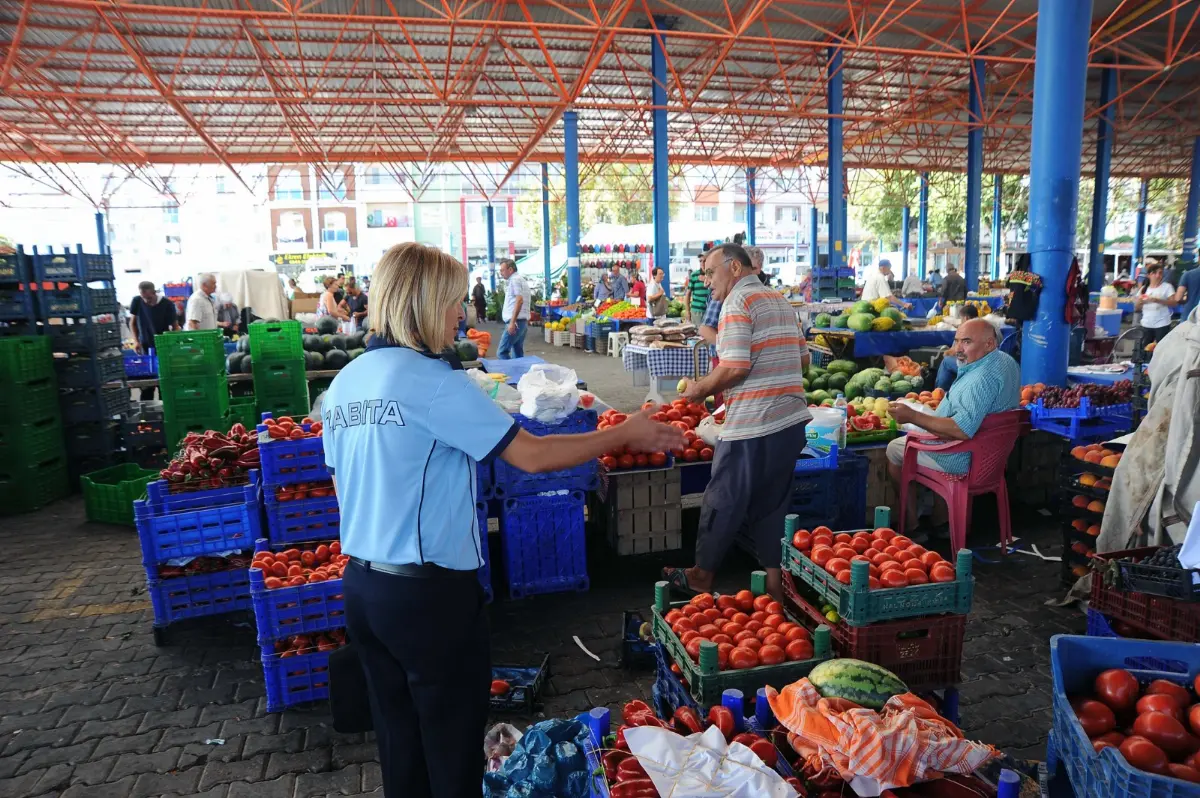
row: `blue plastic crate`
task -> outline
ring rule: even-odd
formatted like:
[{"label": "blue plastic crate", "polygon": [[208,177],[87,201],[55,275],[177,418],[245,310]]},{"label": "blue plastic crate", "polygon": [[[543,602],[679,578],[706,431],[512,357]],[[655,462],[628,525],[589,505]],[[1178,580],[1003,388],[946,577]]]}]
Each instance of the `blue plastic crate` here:
[{"label": "blue plastic crate", "polygon": [[74,285],[63,289],[40,290],[36,292],[41,313],[43,318],[62,317],[86,317],[109,313],[115,314],[118,310],[118,303],[115,288],[91,288],[84,285]]},{"label": "blue plastic crate", "polygon": [[1032,418],[1077,419],[1120,418],[1124,419],[1130,417],[1132,413],[1132,407],[1131,403],[1103,406],[1093,406],[1089,397],[1085,396],[1080,399],[1079,407],[1051,408],[1045,408],[1040,398],[1029,406]]},{"label": "blue plastic crate", "polygon": [[261,654],[267,697],[267,712],[278,712],[294,705],[327,699],[329,695],[329,659],[331,652],[315,651],[297,656],[283,657],[268,648],[263,648]]},{"label": "blue plastic crate", "polygon": [[814,471],[829,471],[836,470],[838,466],[838,448],[835,444],[830,446],[828,453],[823,453],[811,447],[805,447],[795,465],[793,471],[797,474]]},{"label": "blue plastic crate", "polygon": [[[570,490],[595,490],[599,484],[598,463],[594,461],[572,468],[547,473],[529,474],[499,459],[493,462],[493,495],[498,498],[528,495],[549,491]],[[577,410],[558,424],[545,424],[518,414],[513,417],[521,427],[535,435],[575,434],[594,431],[597,425],[597,413],[592,410]]]},{"label": "blue plastic crate", "polygon": [[1031,417],[1031,428],[1060,436],[1074,442],[1093,442],[1105,440],[1128,433],[1132,425],[1132,417],[1109,417],[1093,419],[1075,418],[1050,418],[1036,415]]},{"label": "blue plastic crate", "polygon": [[107,352],[87,355],[82,354],[69,357],[55,357],[54,362],[59,389],[75,389],[96,388],[111,382],[121,382],[125,376],[125,362],[121,354],[114,349]]},{"label": "blue plastic crate", "polygon": [[235,352],[237,349],[238,342],[230,339],[223,340],[224,352],[226,356]]},{"label": "blue plastic crate", "polygon": [[19,288],[0,289],[0,320],[13,321],[32,320],[34,316],[33,305],[33,296],[30,291]]},{"label": "blue plastic crate", "polygon": [[121,326],[116,321],[106,322],[99,322],[89,319],[75,319],[75,323],[45,325],[42,330],[51,340],[51,349],[56,352],[92,352],[111,347],[120,347],[122,339]]},{"label": "blue plastic crate", "polygon": [[832,501],[836,472],[828,471],[801,471],[794,474],[791,498],[789,504],[789,512],[808,518],[815,517],[826,523],[833,521],[838,508],[834,507]]},{"label": "blue plastic crate", "polygon": [[494,471],[492,462],[485,463],[477,463],[476,478],[476,498],[480,501],[485,501],[494,498]]},{"label": "blue plastic crate", "polygon": [[147,505],[157,513],[175,512],[241,504],[246,505],[257,504],[261,477],[259,470],[250,470],[247,475],[248,481],[245,485],[175,493],[169,491],[169,483],[165,480],[160,479],[150,483],[147,487]]},{"label": "blue plastic crate", "polygon": [[1051,668],[1054,683],[1052,749],[1047,758],[1052,774],[1060,761],[1065,766],[1076,795],[1140,798],[1200,798],[1200,785],[1157,775],[1134,768],[1114,749],[1106,749],[1097,754],[1069,704],[1069,697],[1091,691],[1095,675],[1109,668],[1125,668],[1135,675],[1143,685],[1159,677],[1189,687],[1200,670],[1200,647],[1193,644],[1064,635],[1051,637]]},{"label": "blue plastic crate", "polygon": [[283,587],[270,590],[265,588],[263,571],[252,567],[250,571],[251,598],[256,620],[260,644],[299,634],[313,633],[344,627],[345,619],[343,581],[338,579],[292,587]]},{"label": "blue plastic crate", "polygon": [[29,270],[28,262],[29,258],[24,252],[23,248],[18,246],[16,251],[8,254],[0,254],[0,283],[8,283],[25,282],[29,280]]},{"label": "blue plastic crate", "polygon": [[548,593],[588,590],[589,585],[584,527],[584,493],[578,490],[508,498],[501,502],[499,523],[510,595],[515,598]]},{"label": "blue plastic crate", "polygon": [[193,292],[193,286],[190,280],[184,283],[164,283],[162,287],[164,296],[169,299],[174,300],[187,300]]},{"label": "blue plastic crate", "polygon": [[273,490],[266,490],[262,496],[267,522],[267,536],[272,548],[285,548],[295,543],[334,540],[340,537],[340,511],[336,495],[288,501],[278,501]]},{"label": "blue plastic crate", "polygon": [[140,355],[132,350],[124,350],[124,374],[130,378],[148,378],[157,376],[158,372],[157,359],[151,350],[148,354]]},{"label": "blue plastic crate", "polygon": [[260,509],[258,504],[236,505],[166,513],[155,512],[146,500],[134,501],[134,514],[145,565],[151,565],[175,558],[217,554],[232,551],[251,550],[261,535]]},{"label": "blue plastic crate", "polygon": [[849,452],[841,452],[839,456],[838,471],[833,485],[834,501],[837,511],[835,529],[857,529],[864,526],[867,508],[867,484],[869,461],[866,457]]},{"label": "blue plastic crate", "polygon": [[107,254],[88,254],[83,252],[81,245],[75,252],[65,251],[61,253],[48,252],[39,254],[35,247],[32,258],[36,282],[93,282],[114,280],[114,272],[112,256]]},{"label": "blue plastic crate", "polygon": [[492,585],[488,539],[488,506],[486,502],[480,501],[476,505],[479,534],[480,551],[484,564],[478,571],[478,577],[480,584],[484,591],[486,602],[491,603],[494,597],[494,591]]},{"label": "blue plastic crate", "polygon": [[183,619],[215,615],[251,609],[251,604],[248,568],[165,579],[157,579],[155,566],[147,566],[147,591],[151,600],[155,627],[163,627]]},{"label": "blue plastic crate", "polygon": [[1122,636],[1114,631],[1108,619],[1101,613],[1095,610],[1089,608],[1086,615],[1087,621],[1086,634],[1090,637],[1101,637],[1118,638]]},{"label": "blue plastic crate", "polygon": [[610,792],[607,785],[601,760],[603,741],[610,731],[610,711],[606,708],[596,708],[587,713],[582,713],[576,718],[589,728],[589,735],[584,746],[584,753],[588,763],[588,771],[590,775],[590,789],[588,798],[609,798]]},{"label": "blue plastic crate", "polygon": [[263,424],[258,428],[260,459],[264,485],[273,486],[328,480],[330,476],[326,468],[322,437],[291,440],[270,439]]}]

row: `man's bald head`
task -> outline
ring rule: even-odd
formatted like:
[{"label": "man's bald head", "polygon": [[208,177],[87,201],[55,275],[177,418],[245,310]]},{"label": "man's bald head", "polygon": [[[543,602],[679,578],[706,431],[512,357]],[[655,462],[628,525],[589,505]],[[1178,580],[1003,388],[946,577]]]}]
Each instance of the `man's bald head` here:
[{"label": "man's bald head", "polygon": [[997,327],[984,319],[972,319],[962,323],[957,330],[955,337],[954,351],[957,358],[962,364],[970,364],[998,349],[1000,344],[1000,332]]}]

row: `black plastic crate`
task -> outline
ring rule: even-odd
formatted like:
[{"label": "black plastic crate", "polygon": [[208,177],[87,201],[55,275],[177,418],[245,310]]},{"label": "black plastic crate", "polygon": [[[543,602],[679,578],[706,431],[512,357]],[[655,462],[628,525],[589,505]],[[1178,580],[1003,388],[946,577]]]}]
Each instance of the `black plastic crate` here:
[{"label": "black plastic crate", "polygon": [[[655,667],[655,659],[654,642],[649,622],[645,620],[641,614],[636,612],[625,611],[623,615],[621,657],[620,663],[622,667],[630,669],[651,669]],[[650,633],[649,639],[642,636],[643,626]]]},{"label": "black plastic crate", "polygon": [[87,254],[82,251],[82,247],[78,247],[76,252],[55,253],[51,251],[43,254],[34,250],[32,258],[35,278],[38,282],[94,282],[114,280],[113,260],[110,254]]},{"label": "black plastic crate", "polygon": [[68,425],[82,423],[107,421],[128,412],[130,404],[129,389],[123,385],[116,385],[97,389],[90,389],[68,392],[60,397],[63,424]]},{"label": "black plastic crate", "polygon": [[538,667],[523,667],[492,665],[492,681],[501,680],[507,682],[510,688],[506,694],[490,696],[491,711],[532,713],[550,673],[549,657],[547,653]]},{"label": "black plastic crate", "polygon": [[124,359],[119,349],[110,350],[89,355],[81,355],[69,357],[56,357],[54,361],[59,387],[63,389],[76,389],[101,387],[107,383],[119,383],[124,381],[125,377]]},{"label": "black plastic crate", "polygon": [[37,292],[39,306],[43,318],[61,317],[86,317],[109,313],[116,314],[119,309],[115,289],[109,288],[90,288],[84,285],[74,285],[64,288],[42,289]]},{"label": "black plastic crate", "polygon": [[121,346],[122,336],[120,327],[117,321],[101,322],[86,318],[59,320],[64,323],[51,323],[44,326],[45,334],[50,338],[52,350],[56,352],[91,352],[111,347]]},{"label": "black plastic crate", "polygon": [[1159,546],[1104,554],[1107,559],[1115,559],[1120,573],[1122,587],[1125,591],[1143,593],[1191,602],[1200,601],[1200,581],[1196,578],[1200,573],[1200,569],[1185,570],[1187,569],[1146,565],[1133,561],[1144,559],[1154,554]]},{"label": "black plastic crate", "polygon": [[68,426],[64,432],[64,441],[67,453],[70,458],[85,457],[106,457],[118,450],[118,425],[108,422],[92,422]]}]

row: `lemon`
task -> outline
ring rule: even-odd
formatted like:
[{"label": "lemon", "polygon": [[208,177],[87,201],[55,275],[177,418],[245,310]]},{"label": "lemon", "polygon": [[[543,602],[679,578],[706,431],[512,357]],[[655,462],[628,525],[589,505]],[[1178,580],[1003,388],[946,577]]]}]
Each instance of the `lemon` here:
[{"label": "lemon", "polygon": [[834,607],[830,604],[824,604],[821,609],[822,615],[834,611]]},{"label": "lemon", "polygon": [[836,623],[840,621],[840,616],[835,610],[831,610],[825,614],[825,618],[831,623]]},{"label": "lemon", "polygon": [[874,412],[878,415],[886,414],[888,407],[888,400],[881,397],[874,400]]}]

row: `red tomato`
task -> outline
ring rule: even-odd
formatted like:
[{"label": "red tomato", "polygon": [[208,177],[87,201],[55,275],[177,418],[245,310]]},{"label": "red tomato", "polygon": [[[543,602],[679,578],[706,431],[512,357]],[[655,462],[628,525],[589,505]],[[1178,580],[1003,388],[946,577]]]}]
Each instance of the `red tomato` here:
[{"label": "red tomato", "polygon": [[714,455],[714,450],[707,446],[699,450],[700,461],[711,461]]},{"label": "red tomato", "polygon": [[767,637],[778,634],[774,627],[764,626],[755,632],[755,637],[761,641],[765,641]]},{"label": "red tomato", "polygon": [[685,630],[695,631],[697,630],[697,626],[694,620],[690,617],[684,617],[676,621],[672,628],[678,634]]},{"label": "red tomato", "polygon": [[734,635],[733,638],[735,644],[740,645],[749,640],[755,640],[756,638],[755,632],[748,630],[743,630]]},{"label": "red tomato", "polygon": [[895,569],[885,569],[881,568],[880,582],[884,588],[899,588],[908,586],[908,580],[903,570],[901,570],[899,565],[897,564]]},{"label": "red tomato", "polygon": [[505,680],[494,680],[491,682],[490,693],[493,696],[499,696],[506,695],[510,689],[510,685]]},{"label": "red tomato", "polygon": [[724,644],[730,644],[731,648],[734,641],[733,641],[731,637],[723,632],[712,635],[711,641],[719,645]]},{"label": "red tomato", "polygon": [[849,569],[850,565],[848,558],[834,557],[826,562],[823,567],[829,574],[834,574],[844,569]]},{"label": "red tomato", "polygon": [[1194,733],[1200,734],[1200,704],[1194,704],[1188,711],[1188,724]]},{"label": "red tomato", "polygon": [[781,615],[783,612],[783,606],[778,602],[773,600],[766,603],[764,610],[768,616],[777,615]]},{"label": "red tomato", "polygon": [[730,642],[718,642],[718,662],[719,670],[727,669],[729,663],[729,656],[735,645]]},{"label": "red tomato", "polygon": [[649,464],[649,459],[645,453],[639,453],[634,456],[635,467],[640,468],[646,468]]},{"label": "red tomato", "polygon": [[811,635],[804,627],[795,626],[787,631],[784,635],[787,641],[790,642],[797,640],[811,640]]},{"label": "red tomato", "polygon": [[1173,682],[1163,679],[1156,679],[1147,686],[1145,693],[1148,695],[1154,695],[1163,694],[1171,696],[1182,710],[1187,708],[1192,702],[1191,696],[1187,689]]},{"label": "red tomato", "polygon": [[751,637],[738,644],[739,646],[751,649],[752,650],[757,651],[762,647],[762,642],[755,637]]},{"label": "red tomato", "polygon": [[1126,736],[1121,733],[1116,731],[1111,731],[1095,738],[1098,741],[1104,741],[1118,747],[1124,740]]},{"label": "red tomato", "polygon": [[943,562],[934,564],[930,570],[929,577],[930,581],[937,583],[954,581],[956,577],[953,566]]},{"label": "red tomato", "polygon": [[711,623],[714,623],[718,620],[724,620],[720,609],[714,607],[710,607],[703,610],[701,614]]},{"label": "red tomato", "polygon": [[699,458],[699,453],[694,449],[689,448],[683,450],[683,459],[688,462],[696,462]]},{"label": "red tomato", "polygon": [[697,607],[702,611],[715,608],[715,599],[711,593],[701,593],[694,596],[690,599],[689,604]]},{"label": "red tomato", "polygon": [[744,669],[756,667],[758,664],[758,657],[755,651],[741,647],[736,647],[729,653],[729,666],[733,669]]},{"label": "red tomato", "polygon": [[773,602],[772,597],[768,594],[764,593],[755,597],[753,600],[753,609],[756,611],[765,611],[767,606]]},{"label": "red tomato", "polygon": [[686,630],[679,634],[681,643],[685,646],[693,640],[700,637],[699,633],[694,630]]},{"label": "red tomato", "polygon": [[750,744],[749,748],[763,763],[767,768],[774,769],[777,763],[778,755],[776,748],[770,741],[764,738],[759,738]]},{"label": "red tomato", "polygon": [[760,663],[764,665],[774,665],[784,662],[786,658],[785,650],[779,646],[764,644],[758,651]]},{"label": "red tomato", "polygon": [[1133,729],[1135,735],[1144,737],[1172,756],[1177,756],[1189,751],[1192,739],[1181,723],[1173,717],[1165,713],[1152,711],[1139,715],[1134,722]]},{"label": "red tomato", "polygon": [[744,612],[750,612],[753,608],[754,594],[748,590],[741,590],[736,593],[735,598],[740,609]]},{"label": "red tomato", "polygon": [[851,542],[851,546],[856,552],[860,554],[864,553],[871,548],[869,539],[856,537]]},{"label": "red tomato", "polygon": [[753,621],[758,621],[759,623],[763,623],[767,616],[766,612],[762,610],[756,610],[750,614],[750,619]]},{"label": "red tomato", "polygon": [[846,559],[848,561],[858,554],[853,548],[848,545],[835,545],[833,551],[836,558]]},{"label": "red tomato", "polygon": [[1106,705],[1096,700],[1087,699],[1073,702],[1076,714],[1088,738],[1094,738],[1110,732],[1115,728],[1116,720],[1112,710]]},{"label": "red tomato", "polygon": [[698,637],[694,638],[685,645],[685,649],[690,658],[695,662],[698,662],[700,647],[703,638]]},{"label": "red tomato", "polygon": [[771,645],[780,647],[782,648],[786,646],[787,638],[782,634],[778,632],[775,632],[768,635],[762,639],[765,646]]},{"label": "red tomato", "polygon": [[811,534],[804,530],[799,530],[793,534],[792,545],[799,550],[805,552],[810,551],[812,544]]},{"label": "red tomato", "polygon": [[756,634],[759,629],[763,628],[764,624],[760,620],[752,618],[750,621],[745,624],[746,630]]},{"label": "red tomato", "polygon": [[1200,771],[1188,765],[1175,763],[1169,763],[1167,767],[1170,775],[1175,778],[1195,783],[1200,783]]},{"label": "red tomato", "polygon": [[667,462],[667,455],[663,452],[655,452],[649,455],[649,464],[653,467],[664,467]]},{"label": "red tomato", "polygon": [[929,580],[924,571],[918,568],[907,568],[904,573],[909,585],[927,584]]},{"label": "red tomato", "polygon": [[833,557],[833,550],[826,546],[816,546],[814,538],[814,546],[812,550],[811,557],[812,562],[819,567],[824,567]]},{"label": "red tomato", "polygon": [[844,568],[837,571],[834,576],[837,581],[842,584],[848,585],[852,582],[852,577],[850,569]]},{"label": "red tomato", "polygon": [[936,564],[944,561],[940,554],[935,551],[927,551],[918,557],[922,564],[927,568],[931,568]]},{"label": "red tomato", "polygon": [[812,658],[814,649],[810,641],[803,639],[794,639],[787,643],[785,650],[788,661],[799,661]]},{"label": "red tomato", "polygon": [[719,633],[720,631],[717,627],[711,624],[705,624],[697,629],[697,633],[703,638],[711,640],[713,636]]},{"label": "red tomato", "polygon": [[622,454],[617,461],[619,469],[630,469],[635,467],[635,459],[632,455],[626,454]]},{"label": "red tomato", "polygon": [[1155,773],[1166,773],[1168,761],[1166,754],[1156,745],[1143,737],[1137,736],[1126,737],[1119,747],[1120,752],[1131,765],[1139,769]]},{"label": "red tomato", "polygon": [[743,625],[731,619],[722,629],[722,632],[732,637],[746,630]]},{"label": "red tomato", "polygon": [[1165,694],[1153,694],[1147,693],[1136,703],[1136,711],[1139,715],[1148,712],[1161,712],[1169,715],[1183,723],[1183,711],[1173,696]]},{"label": "red tomato", "polygon": [[[777,629],[786,620],[782,614],[769,614],[764,622],[765,626]],[[780,606],[779,610],[783,610]],[[778,607],[777,603],[775,606]]]},{"label": "red tomato", "polygon": [[1124,669],[1110,669],[1103,672],[1096,677],[1094,684],[1094,691],[1097,698],[1109,706],[1114,712],[1119,714],[1129,712],[1134,709],[1139,696],[1139,688],[1136,678]]}]

